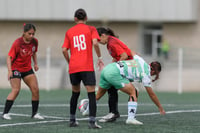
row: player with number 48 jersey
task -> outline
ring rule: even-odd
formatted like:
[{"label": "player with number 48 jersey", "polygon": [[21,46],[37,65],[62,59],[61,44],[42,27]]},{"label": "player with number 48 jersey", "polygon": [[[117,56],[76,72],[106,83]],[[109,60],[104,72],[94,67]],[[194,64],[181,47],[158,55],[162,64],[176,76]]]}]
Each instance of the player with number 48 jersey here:
[{"label": "player with number 48 jersey", "polygon": [[97,31],[95,27],[87,25],[83,23],[80,23],[69,29],[66,33],[64,42],[63,47],[70,49],[71,54],[69,66],[69,73],[73,73],[83,71],[94,71],[93,63],[93,59],[92,50],[93,45],[91,40],[96,39],[100,39]]},{"label": "player with number 48 jersey", "polygon": [[[62,49],[64,57],[69,65],[69,69],[70,79],[72,86],[72,94],[70,102],[70,121],[69,125],[70,127],[74,127],[78,126],[78,122],[76,120],[76,113],[77,103],[80,93],[80,82],[82,81],[86,89],[87,89],[89,101],[89,113],[89,122],[88,124],[89,128],[101,128],[101,126],[97,125],[96,120],[96,110],[95,89],[96,81],[93,63],[93,53],[92,55],[93,46],[98,58],[98,62],[97,64],[101,71],[104,65],[102,60],[101,55],[100,49],[98,43],[99,36],[95,27],[91,26],[85,24],[87,20],[87,15],[84,9],[79,9],[75,11],[74,19],[76,23],[76,25],[69,29],[66,33]],[[70,53],[67,52],[70,50]]]}]

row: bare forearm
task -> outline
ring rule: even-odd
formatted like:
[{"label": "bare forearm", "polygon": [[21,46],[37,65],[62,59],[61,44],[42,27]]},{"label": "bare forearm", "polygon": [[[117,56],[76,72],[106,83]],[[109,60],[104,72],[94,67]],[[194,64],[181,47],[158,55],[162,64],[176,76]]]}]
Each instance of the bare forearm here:
[{"label": "bare forearm", "polygon": [[68,52],[66,48],[64,48],[62,49],[64,57],[67,62],[68,64],[70,59],[68,53]]},{"label": "bare forearm", "polygon": [[97,55],[97,57],[101,57],[101,53],[100,50],[97,39],[94,39],[93,41],[93,45],[96,53]]},{"label": "bare forearm", "polygon": [[32,57],[33,59],[34,65],[37,65],[38,63],[37,58],[37,54],[35,52]]},{"label": "bare forearm", "polygon": [[120,61],[128,59],[128,56],[125,52],[121,54],[120,57]]},{"label": "bare forearm", "polygon": [[12,71],[11,64],[11,57],[9,55],[7,58],[7,65],[8,71]]},{"label": "bare forearm", "polygon": [[162,108],[162,106],[159,101],[157,96],[156,95],[153,91],[152,88],[148,87],[145,87],[148,89],[146,89],[151,99],[155,104],[158,108]]}]

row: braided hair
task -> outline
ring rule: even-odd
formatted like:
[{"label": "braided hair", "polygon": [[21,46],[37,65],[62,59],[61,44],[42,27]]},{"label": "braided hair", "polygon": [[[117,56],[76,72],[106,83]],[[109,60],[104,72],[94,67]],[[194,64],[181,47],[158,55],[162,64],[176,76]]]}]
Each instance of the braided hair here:
[{"label": "braided hair", "polygon": [[154,80],[152,80],[152,82],[157,81],[155,80],[159,79],[159,74],[161,71],[161,64],[157,61],[152,62],[150,64],[151,70],[155,71],[155,74],[156,76]]}]

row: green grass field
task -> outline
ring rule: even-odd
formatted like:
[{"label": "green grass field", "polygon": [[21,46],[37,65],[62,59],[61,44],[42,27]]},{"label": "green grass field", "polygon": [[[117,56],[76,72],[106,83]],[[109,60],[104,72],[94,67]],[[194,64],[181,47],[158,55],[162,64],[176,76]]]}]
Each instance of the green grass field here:
[{"label": "green grass field", "polygon": [[[45,116],[46,120],[35,120],[30,118],[31,110],[31,95],[30,91],[26,90],[22,90],[16,100],[13,107],[10,112],[11,113],[12,120],[6,120],[0,119],[0,133],[64,133],[94,133],[98,132],[111,133],[199,133],[200,129],[200,93],[184,93],[180,95],[175,93],[156,93],[167,113],[165,116],[160,116],[157,108],[150,99],[146,92],[140,92],[139,97],[137,115],[137,119],[143,122],[145,124],[141,126],[131,125],[126,125],[125,121],[127,117],[127,100],[128,98],[126,94],[119,92],[119,109],[121,116],[116,122],[110,123],[99,123],[102,127],[102,129],[96,130],[92,129],[88,129],[87,122],[87,117],[82,117],[80,113],[81,112],[77,111],[77,116],[79,119],[79,127],[73,128],[68,128],[69,112],[69,102],[71,94],[71,90],[60,90],[44,91],[40,91],[40,106],[39,110],[40,114]],[[107,98],[107,93],[98,103],[97,119],[108,113]],[[2,113],[4,105],[5,100],[10,90],[0,89],[0,112]],[[82,91],[79,100],[87,97],[86,91]]]}]

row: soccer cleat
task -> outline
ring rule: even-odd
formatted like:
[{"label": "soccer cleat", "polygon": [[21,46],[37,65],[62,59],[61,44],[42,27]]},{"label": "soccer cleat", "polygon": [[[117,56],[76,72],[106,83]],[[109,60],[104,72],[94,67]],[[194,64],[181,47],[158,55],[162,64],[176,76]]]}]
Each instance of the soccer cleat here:
[{"label": "soccer cleat", "polygon": [[100,121],[98,122],[112,122],[116,120],[116,119],[120,117],[120,115],[118,114],[110,113],[105,116],[101,118],[103,119],[98,120]]},{"label": "soccer cleat", "polygon": [[33,116],[32,117],[32,118],[42,120],[45,118],[43,117],[38,113],[37,113]]},{"label": "soccer cleat", "polygon": [[126,120],[126,124],[140,125],[143,125],[143,123],[139,121],[134,118],[129,118]]},{"label": "soccer cleat", "polygon": [[12,119],[9,114],[4,114],[3,113],[2,118],[6,120],[11,120]]},{"label": "soccer cleat", "polygon": [[69,123],[69,127],[76,127],[80,124],[76,121],[70,121]]},{"label": "soccer cleat", "polygon": [[98,122],[90,121],[88,125],[89,129],[98,129],[103,128],[101,126],[96,123]]}]

